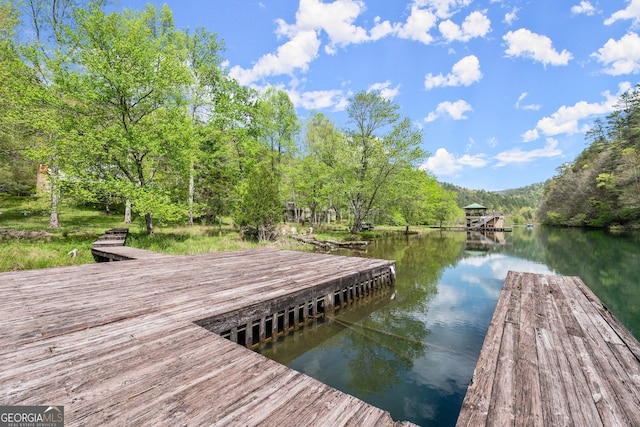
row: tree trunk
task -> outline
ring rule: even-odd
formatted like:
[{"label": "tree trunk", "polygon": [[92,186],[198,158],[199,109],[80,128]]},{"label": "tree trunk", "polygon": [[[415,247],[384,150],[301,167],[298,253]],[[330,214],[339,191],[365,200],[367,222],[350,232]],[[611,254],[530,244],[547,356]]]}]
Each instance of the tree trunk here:
[{"label": "tree trunk", "polygon": [[217,201],[218,201],[216,210],[217,210],[216,214],[218,218],[219,230],[220,234],[222,232],[223,218],[222,198],[221,197],[219,193],[218,192]]},{"label": "tree trunk", "polygon": [[364,220],[364,216],[363,202],[358,198],[350,201],[351,208],[353,215],[353,226],[351,230],[351,234],[355,234],[361,230],[362,222]]},{"label": "tree trunk", "polygon": [[59,229],[60,227],[59,215],[60,189],[58,183],[59,175],[57,166],[54,166],[49,169],[49,180],[50,202],[50,220],[49,227],[55,229]]},{"label": "tree trunk", "polygon": [[57,184],[52,184],[50,188],[51,193],[50,214],[50,220],[49,227],[55,229],[60,229],[59,214],[59,209],[60,193]]},{"label": "tree trunk", "polygon": [[191,226],[193,225],[193,213],[194,195],[195,189],[193,165],[193,161],[192,161],[190,169],[189,179],[188,202],[189,209],[188,214],[188,225]]},{"label": "tree trunk", "polygon": [[146,230],[148,235],[154,234],[153,233],[152,217],[151,213],[146,213],[145,216]]},{"label": "tree trunk", "polygon": [[125,206],[124,223],[126,224],[130,224],[132,220],[131,207],[131,203],[130,199],[126,199]]}]

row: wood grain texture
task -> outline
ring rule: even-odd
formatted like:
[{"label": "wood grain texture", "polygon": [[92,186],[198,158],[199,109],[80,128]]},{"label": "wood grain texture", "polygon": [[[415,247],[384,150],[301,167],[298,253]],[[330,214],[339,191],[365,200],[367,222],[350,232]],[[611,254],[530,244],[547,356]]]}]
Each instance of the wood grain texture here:
[{"label": "wood grain texture", "polygon": [[640,346],[635,338],[606,308],[579,278],[514,272],[509,272],[506,279],[477,364],[474,382],[469,386],[456,426],[640,426]]},{"label": "wood grain texture", "polygon": [[[65,405],[65,425],[173,425],[270,425],[393,426],[394,422],[388,413],[277,363],[200,327],[196,322],[219,315],[253,307],[350,277],[365,278],[389,269],[394,263],[390,261],[263,249],[188,256],[160,256],[144,252],[128,251],[134,260],[0,274],[0,403],[7,405]],[[131,248],[113,248],[120,252]]]}]

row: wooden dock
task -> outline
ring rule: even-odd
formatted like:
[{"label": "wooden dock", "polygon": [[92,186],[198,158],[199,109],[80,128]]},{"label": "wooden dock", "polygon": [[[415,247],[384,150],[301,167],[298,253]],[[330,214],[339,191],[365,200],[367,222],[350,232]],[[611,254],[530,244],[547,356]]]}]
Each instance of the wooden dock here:
[{"label": "wooden dock", "polygon": [[92,254],[97,262],[126,261],[131,260],[154,259],[160,259],[172,256],[147,250],[124,246],[98,246],[94,245],[91,250]]},{"label": "wooden dock", "polygon": [[[254,329],[262,340],[266,334],[286,334],[284,318],[295,319],[287,327],[294,328],[321,309],[320,299],[327,303],[329,296],[337,303],[375,291],[377,283],[392,279],[394,262],[390,261],[263,249],[188,256],[147,257],[122,262],[4,273],[0,274],[0,405],[64,405],[66,425],[134,425],[287,426],[310,425],[337,426],[398,426],[386,412],[266,358],[201,326],[215,324],[218,316],[225,317],[225,328],[230,325],[229,313],[235,313],[239,322],[245,323],[244,339],[249,342]],[[269,329],[265,307],[276,306]],[[328,283],[338,287],[336,293],[329,292]],[[292,295],[304,296],[302,306]]]},{"label": "wooden dock", "polygon": [[469,387],[456,426],[640,426],[640,344],[631,334],[603,305],[579,278],[509,272],[485,339],[472,383]]}]

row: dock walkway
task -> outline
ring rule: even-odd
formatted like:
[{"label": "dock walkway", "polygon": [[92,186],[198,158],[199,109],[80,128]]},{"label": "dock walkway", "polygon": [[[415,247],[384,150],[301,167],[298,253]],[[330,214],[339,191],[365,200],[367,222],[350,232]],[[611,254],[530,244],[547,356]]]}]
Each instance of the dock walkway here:
[{"label": "dock walkway", "polygon": [[0,273],[0,405],[64,405],[66,425],[166,426],[171,425],[251,426],[256,425],[390,426],[397,425],[386,412],[253,352],[198,325],[199,321],[239,310],[251,310],[273,301],[286,300],[293,293],[350,278],[388,274],[394,263],[390,261],[263,249],[188,256],[166,256],[61,268]]},{"label": "dock walkway", "polygon": [[571,277],[509,272],[485,339],[472,383],[469,387],[456,426],[640,426],[640,344],[631,334],[603,305],[578,277]]}]

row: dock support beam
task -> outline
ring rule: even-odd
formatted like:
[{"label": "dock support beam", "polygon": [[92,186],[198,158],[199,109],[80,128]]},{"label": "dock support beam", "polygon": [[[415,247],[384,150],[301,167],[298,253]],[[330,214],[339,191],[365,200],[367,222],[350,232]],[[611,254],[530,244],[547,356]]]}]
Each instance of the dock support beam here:
[{"label": "dock support beam", "polygon": [[322,285],[308,292],[304,292],[297,296],[289,296],[282,301],[272,301],[264,305],[262,309],[253,310],[253,314],[235,312],[227,315],[200,320],[197,324],[234,342],[253,348],[271,341],[318,318],[323,317],[337,309],[376,294],[383,289],[392,288],[395,284],[395,268],[391,266],[375,272],[370,271],[356,274],[350,277],[343,277],[329,284]]}]

